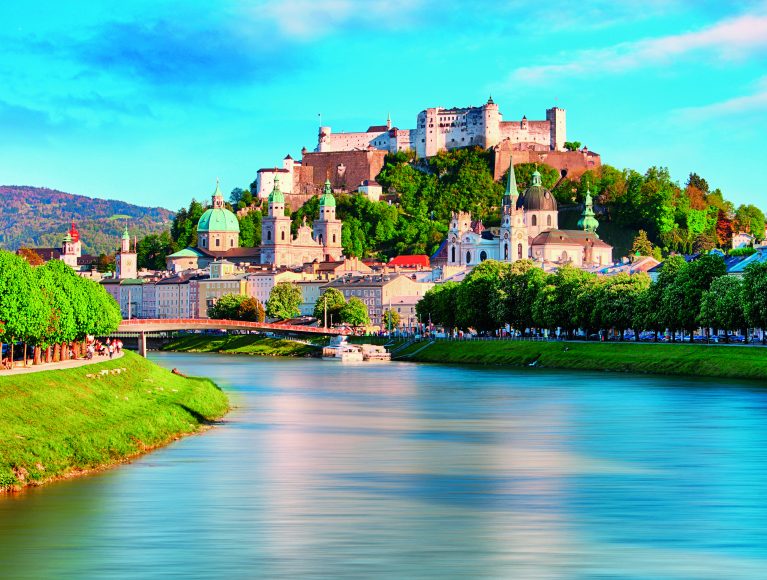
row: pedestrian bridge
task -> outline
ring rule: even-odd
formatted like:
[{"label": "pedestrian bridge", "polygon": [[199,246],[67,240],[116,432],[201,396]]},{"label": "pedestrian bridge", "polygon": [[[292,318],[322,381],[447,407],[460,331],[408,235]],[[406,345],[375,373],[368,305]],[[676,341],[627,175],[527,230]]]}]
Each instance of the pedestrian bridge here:
[{"label": "pedestrian bridge", "polygon": [[139,352],[142,356],[146,356],[146,334],[151,333],[175,331],[204,330],[239,330],[310,335],[343,335],[352,333],[347,329],[317,327],[289,324],[211,319],[131,319],[121,321],[116,333],[138,334]]}]

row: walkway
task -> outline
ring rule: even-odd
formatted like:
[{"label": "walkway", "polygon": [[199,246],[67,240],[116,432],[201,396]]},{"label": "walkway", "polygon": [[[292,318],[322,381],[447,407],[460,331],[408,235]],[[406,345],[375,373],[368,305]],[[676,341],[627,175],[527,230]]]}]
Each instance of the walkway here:
[{"label": "walkway", "polygon": [[0,370],[0,378],[5,377],[44,371],[69,369],[115,360],[123,356],[123,352],[114,355],[112,359],[107,356],[95,356],[91,359],[78,359],[63,361],[55,363],[44,363],[39,365],[24,367],[17,367],[7,370]]}]

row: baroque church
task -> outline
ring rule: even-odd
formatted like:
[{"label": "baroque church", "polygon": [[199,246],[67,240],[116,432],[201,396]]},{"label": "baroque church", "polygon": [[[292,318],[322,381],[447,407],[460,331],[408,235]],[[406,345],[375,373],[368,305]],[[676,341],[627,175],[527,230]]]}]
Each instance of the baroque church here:
[{"label": "baroque church", "polygon": [[212,261],[223,260],[241,265],[252,264],[269,264],[276,268],[301,266],[305,263],[342,259],[341,233],[343,224],[335,216],[336,202],[332,194],[330,182],[326,181],[320,201],[320,215],[311,228],[305,223],[298,228],[297,237],[292,237],[290,216],[285,214],[285,198],[279,187],[279,178],[275,176],[273,189],[268,198],[268,215],[262,219],[262,245],[257,248],[240,248],[239,243],[240,228],[237,216],[227,208],[218,183],[212,198],[212,204],[199,219],[197,226],[197,246],[185,248],[166,257],[167,269],[176,272],[192,269],[207,268]]},{"label": "baroque church", "polygon": [[532,176],[532,183],[521,196],[518,191],[514,171],[510,169],[501,206],[501,225],[497,233],[484,228],[481,222],[472,222],[471,214],[466,212],[453,212],[447,240],[435,257],[449,266],[473,266],[489,259],[507,262],[512,262],[522,259],[531,259],[542,264],[559,265],[569,263],[581,268],[589,268],[612,264],[612,247],[601,240],[596,232],[598,222],[595,217],[591,195],[587,193],[585,208],[578,223],[579,230],[558,230],[558,208],[556,200],[550,191],[542,186],[540,173],[536,170]]}]

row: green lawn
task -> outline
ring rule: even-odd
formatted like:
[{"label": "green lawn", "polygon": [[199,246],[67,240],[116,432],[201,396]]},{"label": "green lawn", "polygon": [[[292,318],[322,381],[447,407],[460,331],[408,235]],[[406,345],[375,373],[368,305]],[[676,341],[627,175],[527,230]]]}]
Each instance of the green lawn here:
[{"label": "green lawn", "polygon": [[767,379],[767,348],[756,347],[665,344],[573,342],[483,341],[439,341],[418,352],[426,343],[417,343],[396,354],[398,359],[428,362],[487,364],[528,365],[535,362],[536,366],[552,368],[613,371],[679,375],[691,375],[728,378]]},{"label": "green lawn", "polygon": [[164,346],[163,350],[183,352],[213,352],[231,354],[246,354],[268,356],[311,356],[318,353],[320,347],[293,341],[266,337],[262,335],[219,335],[191,334],[182,337]]},{"label": "green lawn", "polygon": [[[17,376],[0,376],[0,491],[36,483],[82,471],[110,465],[170,441],[183,434],[195,432],[205,423],[223,416],[229,408],[227,397],[211,380],[200,378],[186,378],[176,375],[130,352],[126,352],[123,358],[73,369],[48,371]],[[119,374],[101,375],[99,371],[126,368]],[[87,378],[87,374],[97,374],[96,378]]]}]

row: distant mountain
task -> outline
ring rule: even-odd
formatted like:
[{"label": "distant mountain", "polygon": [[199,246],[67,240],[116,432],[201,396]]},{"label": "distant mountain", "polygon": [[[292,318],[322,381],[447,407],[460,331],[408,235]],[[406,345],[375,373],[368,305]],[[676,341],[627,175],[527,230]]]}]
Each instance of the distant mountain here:
[{"label": "distant mountain", "polygon": [[58,247],[67,231],[71,222],[75,220],[83,245],[83,252],[92,254],[111,253],[115,251],[126,222],[132,237],[136,235],[139,239],[150,233],[157,233],[169,229],[174,213],[163,208],[150,208],[133,205],[122,201],[100,199],[71,194],[49,189],[26,186],[0,186],[0,248],[15,250],[21,247]]}]

